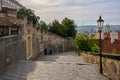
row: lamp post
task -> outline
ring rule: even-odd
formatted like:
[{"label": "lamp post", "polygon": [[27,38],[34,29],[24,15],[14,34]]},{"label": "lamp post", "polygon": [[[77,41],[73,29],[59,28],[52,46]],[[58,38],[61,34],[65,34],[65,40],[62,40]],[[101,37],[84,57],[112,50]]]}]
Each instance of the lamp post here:
[{"label": "lamp post", "polygon": [[99,20],[97,20],[98,29],[100,38],[100,74],[103,74],[102,61],[102,45],[101,34],[103,26],[104,21],[100,15]]}]

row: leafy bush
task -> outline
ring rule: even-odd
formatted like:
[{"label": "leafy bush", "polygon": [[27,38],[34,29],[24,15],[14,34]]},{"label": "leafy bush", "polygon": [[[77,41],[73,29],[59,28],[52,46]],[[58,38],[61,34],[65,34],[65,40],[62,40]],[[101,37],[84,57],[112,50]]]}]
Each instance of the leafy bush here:
[{"label": "leafy bush", "polygon": [[94,39],[90,37],[86,34],[81,34],[83,33],[79,34],[78,34],[75,39],[75,43],[77,50],[81,51],[94,52],[99,52],[99,48]]},{"label": "leafy bush", "polygon": [[112,54],[116,54],[116,49],[112,49]]},{"label": "leafy bush", "polygon": [[40,17],[35,15],[34,11],[30,9],[22,8],[17,12],[17,13],[21,15],[25,15],[23,16],[28,17],[26,18],[34,23],[32,24],[37,24],[40,19]]}]

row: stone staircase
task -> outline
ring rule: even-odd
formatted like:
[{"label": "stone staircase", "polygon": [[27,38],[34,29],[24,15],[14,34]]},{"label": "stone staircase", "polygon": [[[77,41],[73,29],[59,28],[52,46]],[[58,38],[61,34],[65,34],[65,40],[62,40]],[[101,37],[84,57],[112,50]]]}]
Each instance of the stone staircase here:
[{"label": "stone staircase", "polygon": [[69,53],[63,53],[56,55],[39,56],[37,60],[35,61],[20,61],[12,66],[7,70],[6,71],[4,74],[0,76],[0,80],[108,80],[108,79],[99,73],[99,70],[97,65],[95,64],[88,64],[84,62],[83,57],[78,56],[73,54],[73,52]]},{"label": "stone staircase", "polygon": [[[4,75],[0,76],[0,80],[26,80],[27,77],[30,72],[34,71],[35,67],[37,62],[31,61],[21,61],[16,64],[12,66],[7,70],[6,71]],[[34,75],[33,73],[32,75]],[[40,62],[40,64],[41,64],[41,63]]]}]

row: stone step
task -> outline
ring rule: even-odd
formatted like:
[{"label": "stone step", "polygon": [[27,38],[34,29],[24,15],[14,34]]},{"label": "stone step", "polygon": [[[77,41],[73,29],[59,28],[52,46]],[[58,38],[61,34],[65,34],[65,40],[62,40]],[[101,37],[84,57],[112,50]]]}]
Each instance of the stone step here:
[{"label": "stone step", "polygon": [[32,68],[35,68],[33,67],[37,65],[33,63],[31,64],[29,64],[29,62],[25,64],[17,64],[10,67],[9,69],[14,70],[19,70],[17,69],[24,70],[28,70]]},{"label": "stone step", "polygon": [[1,78],[5,80],[7,79],[10,80],[8,79],[13,80],[26,80],[26,77],[28,76],[17,74],[16,74],[13,72],[6,72]]},{"label": "stone step", "polygon": [[1,77],[6,78],[6,75],[9,80],[9,77],[12,77],[16,79],[21,79],[25,80],[27,75],[26,73],[26,76],[22,74],[20,75],[21,74],[17,74],[13,72],[7,72],[4,74],[5,75]]},{"label": "stone step", "polygon": [[27,66],[26,68],[22,67],[24,68],[13,68],[15,67],[12,68],[7,70],[6,72],[9,71],[13,71],[26,72],[30,72],[28,71],[32,69],[29,69],[29,66],[27,70]]},{"label": "stone step", "polygon": [[[33,61],[20,61],[20,62],[16,64],[11,66],[8,70],[6,70],[5,74],[1,76],[0,77],[1,80],[27,80],[27,77],[29,73],[33,72],[36,67],[32,67],[37,65],[33,65],[37,63]],[[34,78],[34,74],[30,74],[33,76]]]},{"label": "stone step", "polygon": [[10,75],[15,76],[13,75],[22,76],[20,77],[24,78],[29,74],[27,73],[26,73],[18,71],[13,71],[11,70],[10,72],[10,70],[6,72],[5,75]]},{"label": "stone step", "polygon": [[82,57],[78,57],[73,55],[74,56],[68,55],[69,56],[59,55],[61,56],[57,55],[52,55],[48,56],[48,55],[46,56],[39,56],[39,59],[41,60],[31,61],[20,61],[16,64],[15,64],[12,66],[7,70],[6,70],[5,74],[0,77],[0,80],[91,80],[89,79],[94,80],[109,80],[107,79],[106,79],[101,75],[98,73],[97,72],[99,71],[96,65],[95,63],[95,65],[91,64],[88,64],[84,62]]},{"label": "stone step", "polygon": [[5,72],[7,72],[17,74],[21,75],[25,75],[33,71],[29,70],[23,70],[21,69],[13,70],[10,69]]},{"label": "stone step", "polygon": [[5,80],[19,80],[16,78],[11,76],[3,75],[0,77],[0,79]]}]

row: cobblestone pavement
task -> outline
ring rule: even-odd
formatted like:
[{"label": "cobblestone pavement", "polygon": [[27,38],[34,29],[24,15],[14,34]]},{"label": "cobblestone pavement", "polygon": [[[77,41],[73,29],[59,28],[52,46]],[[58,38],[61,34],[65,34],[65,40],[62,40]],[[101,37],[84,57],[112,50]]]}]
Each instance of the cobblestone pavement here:
[{"label": "cobblestone pavement", "polygon": [[107,78],[100,74],[99,75],[99,70],[97,65],[95,64],[89,64],[85,63],[82,57],[76,55],[75,52],[68,52],[66,53],[60,53],[53,55],[40,56],[35,60],[37,61],[21,61],[18,63],[14,65],[9,69],[8,69],[4,75],[0,76],[1,77],[0,80],[108,80]]}]

